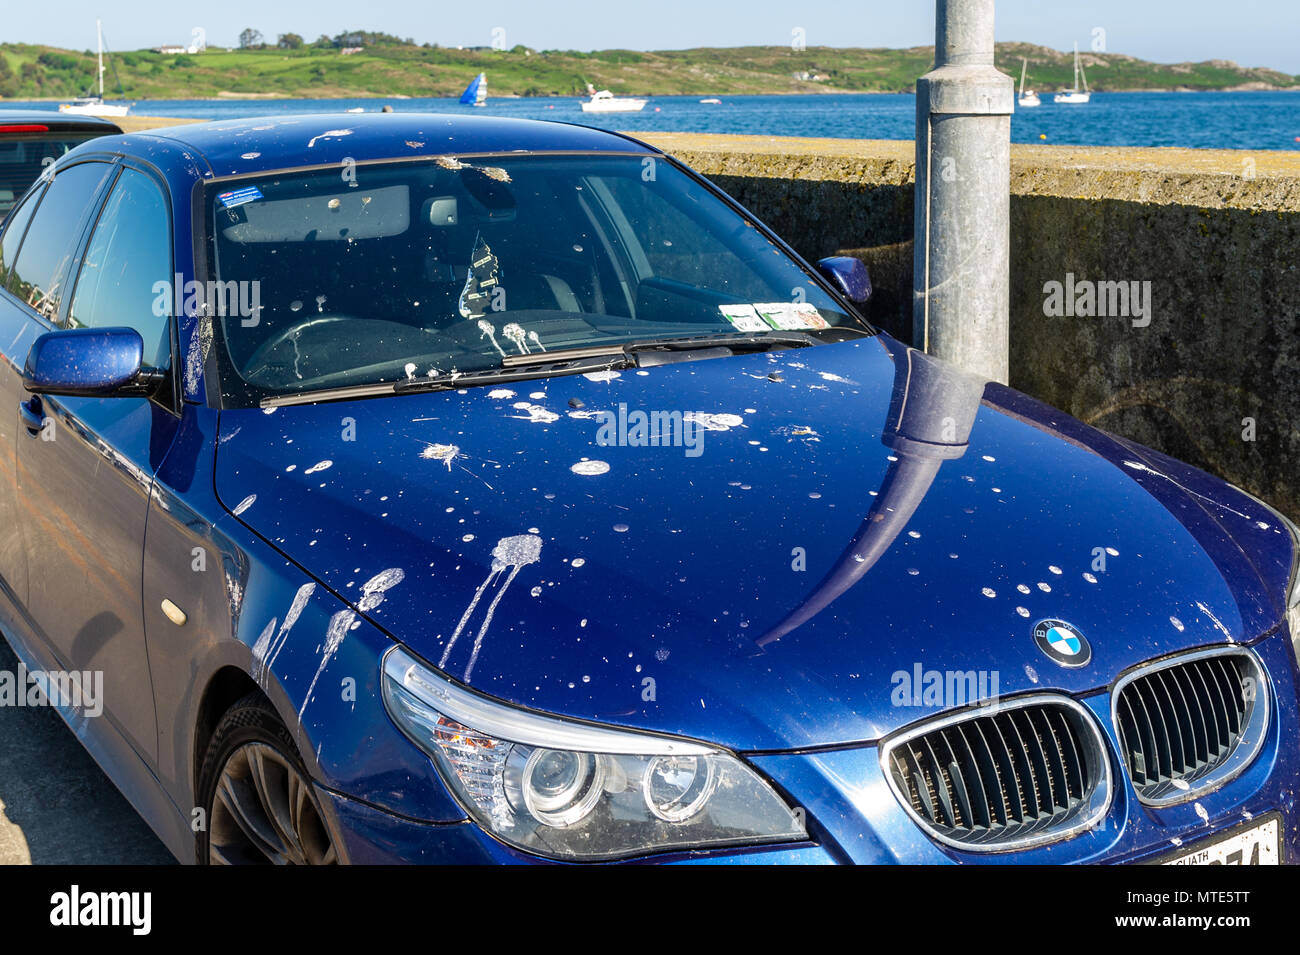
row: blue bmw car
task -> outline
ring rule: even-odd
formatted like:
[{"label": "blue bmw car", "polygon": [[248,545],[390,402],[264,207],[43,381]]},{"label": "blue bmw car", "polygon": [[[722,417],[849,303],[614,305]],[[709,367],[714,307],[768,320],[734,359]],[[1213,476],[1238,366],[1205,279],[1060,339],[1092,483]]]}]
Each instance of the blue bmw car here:
[{"label": "blue bmw car", "polygon": [[571,862],[864,863],[1282,863],[1298,851],[1297,528],[1265,504],[1209,475],[1084,424],[1004,386],[975,379],[878,333],[862,317],[871,285],[860,262],[837,257],[811,265],[713,185],[661,152],[624,136],[570,125],[426,115],[317,115],[206,124],[91,141],[60,158],[15,207],[0,238],[0,623],[24,670],[9,686],[49,702],[178,859],[203,863]]}]

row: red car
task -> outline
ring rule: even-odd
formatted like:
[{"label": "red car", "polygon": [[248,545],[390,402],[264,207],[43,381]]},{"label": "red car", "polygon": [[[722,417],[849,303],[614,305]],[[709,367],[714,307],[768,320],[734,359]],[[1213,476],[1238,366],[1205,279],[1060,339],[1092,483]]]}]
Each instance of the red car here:
[{"label": "red car", "polygon": [[67,116],[51,111],[0,109],[0,221],[2,221],[44,169],[78,144],[97,137],[122,133],[121,129],[111,121],[89,116]]}]

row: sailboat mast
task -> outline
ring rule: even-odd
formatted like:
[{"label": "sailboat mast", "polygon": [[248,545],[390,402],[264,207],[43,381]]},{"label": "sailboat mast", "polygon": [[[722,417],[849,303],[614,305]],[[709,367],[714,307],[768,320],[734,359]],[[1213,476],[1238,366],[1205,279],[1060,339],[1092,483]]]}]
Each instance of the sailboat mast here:
[{"label": "sailboat mast", "polygon": [[1022,58],[1022,71],[1019,88],[1019,93],[1022,97],[1024,93],[1024,86],[1026,74],[1027,62],[1027,58]]},{"label": "sailboat mast", "polygon": [[102,29],[102,21],[97,18],[97,39],[98,77],[98,87],[99,97],[102,101],[104,90],[104,75]]},{"label": "sailboat mast", "polygon": [[1077,91],[1079,88],[1079,59],[1077,41],[1074,44],[1074,74],[1073,89]]}]

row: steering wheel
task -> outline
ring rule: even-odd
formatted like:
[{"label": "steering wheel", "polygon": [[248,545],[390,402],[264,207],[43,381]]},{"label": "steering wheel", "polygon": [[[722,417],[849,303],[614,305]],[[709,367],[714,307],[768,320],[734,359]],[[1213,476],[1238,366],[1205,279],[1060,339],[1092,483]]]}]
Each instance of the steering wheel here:
[{"label": "steering wheel", "polygon": [[271,352],[283,343],[309,329],[336,323],[355,320],[351,316],[335,314],[318,314],[286,327],[274,333],[255,350],[246,363],[243,374],[247,378],[253,378],[260,372],[265,370],[271,363],[268,359]]}]

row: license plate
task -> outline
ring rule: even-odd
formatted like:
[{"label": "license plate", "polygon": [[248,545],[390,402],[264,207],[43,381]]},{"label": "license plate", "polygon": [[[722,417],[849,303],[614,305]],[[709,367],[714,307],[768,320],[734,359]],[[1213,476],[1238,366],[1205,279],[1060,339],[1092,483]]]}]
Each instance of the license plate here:
[{"label": "license plate", "polygon": [[1281,861],[1280,835],[1281,827],[1281,816],[1274,814],[1262,821],[1250,824],[1245,828],[1240,828],[1226,835],[1203,843],[1162,860],[1163,865],[1279,865]]}]

